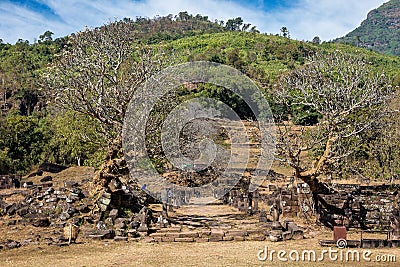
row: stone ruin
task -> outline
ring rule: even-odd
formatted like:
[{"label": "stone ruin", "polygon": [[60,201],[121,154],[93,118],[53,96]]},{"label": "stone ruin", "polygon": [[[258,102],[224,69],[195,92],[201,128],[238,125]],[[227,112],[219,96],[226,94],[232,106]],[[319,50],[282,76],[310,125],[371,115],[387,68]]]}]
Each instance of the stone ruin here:
[{"label": "stone ruin", "polygon": [[[152,203],[159,203],[147,195],[134,184],[126,183],[123,178],[110,174],[108,183],[102,185],[95,195],[91,192],[93,185],[86,180],[79,183],[66,181],[62,187],[55,187],[50,180],[0,194],[0,215],[8,225],[32,225],[36,227],[52,227],[54,233],[44,241],[50,244],[65,244],[69,238],[64,234],[65,228],[74,225],[79,226],[81,233],[79,238],[102,239],[113,239],[117,241],[172,242],[212,242],[219,241],[270,240],[275,241],[304,238],[304,231],[289,218],[300,217],[307,220],[313,220],[330,227],[345,224],[349,227],[372,229],[393,229],[393,237],[400,234],[398,217],[399,209],[392,203],[398,203],[397,186],[387,186],[331,185],[341,193],[319,195],[316,203],[308,186],[302,183],[295,184],[292,180],[289,187],[281,188],[272,184],[250,193],[246,191],[246,179],[222,197],[222,201],[241,211],[244,217],[257,218],[257,222],[248,227],[229,223],[222,224],[210,218],[184,217],[168,217],[168,208],[184,205],[197,195],[188,195],[183,192],[174,192],[175,198],[169,201],[170,205],[163,205],[163,210],[155,213],[147,207]],[[5,248],[17,247],[22,244],[44,242],[43,237],[18,242],[13,240],[0,245]],[[19,196],[21,200],[14,203],[7,200]],[[223,194],[217,190],[215,196]]]},{"label": "stone ruin", "polygon": [[0,189],[5,189],[18,188],[20,187],[20,183],[22,176],[20,175],[0,175]]}]

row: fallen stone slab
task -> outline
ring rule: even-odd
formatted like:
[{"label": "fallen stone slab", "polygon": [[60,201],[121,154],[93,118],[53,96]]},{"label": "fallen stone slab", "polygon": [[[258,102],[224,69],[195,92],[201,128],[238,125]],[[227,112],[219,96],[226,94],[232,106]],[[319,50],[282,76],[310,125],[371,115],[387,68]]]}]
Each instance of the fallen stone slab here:
[{"label": "fallen stone slab", "polygon": [[114,241],[120,242],[121,241],[128,241],[128,237],[120,236],[115,236],[114,239]]},{"label": "fallen stone slab", "polygon": [[97,233],[102,236],[102,239],[113,239],[115,237],[115,233],[114,230],[108,229],[110,230],[106,230],[100,231]]}]

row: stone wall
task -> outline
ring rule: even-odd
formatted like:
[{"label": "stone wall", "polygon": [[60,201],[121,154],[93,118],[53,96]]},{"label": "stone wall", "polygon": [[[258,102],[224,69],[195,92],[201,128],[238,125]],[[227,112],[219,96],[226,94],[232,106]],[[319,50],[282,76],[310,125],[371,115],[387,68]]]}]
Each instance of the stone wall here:
[{"label": "stone wall", "polygon": [[[328,226],[339,225],[345,225],[349,227],[357,228],[383,230],[390,229],[390,216],[397,201],[396,194],[400,193],[400,185],[389,185],[367,186],[362,186],[358,184],[347,184],[341,185],[335,184],[331,186],[340,193],[332,194],[318,195],[319,199],[317,209],[319,220]],[[343,212],[342,214],[333,212],[335,208]]]},{"label": "stone wall", "polygon": [[331,228],[336,225],[344,225],[348,227],[355,228],[382,230],[386,230],[390,229],[390,215],[392,214],[394,205],[400,205],[395,195],[400,194],[400,185],[390,185],[362,186],[358,184],[332,184],[331,186],[335,193],[327,194],[319,194],[315,200],[308,185],[304,183],[290,183],[284,188],[271,184],[267,187],[262,188],[253,193],[249,193],[242,189],[236,188],[230,192],[225,198],[225,202],[241,210],[256,213],[263,209],[268,214],[270,207],[277,201],[280,203],[283,217],[300,217],[321,223]]}]

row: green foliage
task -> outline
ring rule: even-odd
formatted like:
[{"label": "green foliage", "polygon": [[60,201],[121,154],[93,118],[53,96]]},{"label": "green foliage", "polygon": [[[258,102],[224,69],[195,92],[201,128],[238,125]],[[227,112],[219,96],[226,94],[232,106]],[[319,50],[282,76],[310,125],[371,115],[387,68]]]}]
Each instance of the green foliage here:
[{"label": "green foliage", "polygon": [[105,148],[107,144],[107,140],[104,135],[102,135],[97,121],[87,116],[70,111],[64,111],[55,116],[52,121],[53,135],[48,146],[46,157],[49,161],[67,164],[87,165],[97,167],[101,164],[105,157]]},{"label": "green foliage", "polygon": [[[250,108],[243,99],[242,99],[237,95],[231,91],[225,88],[211,84],[206,83],[200,83],[196,85],[196,89],[190,92],[190,97],[201,97],[212,98],[222,102],[227,105],[240,117],[244,119],[249,118],[255,119],[254,115]],[[229,114],[220,114],[223,116],[227,116]],[[219,110],[224,110],[223,108]]]},{"label": "green foliage", "polygon": [[0,174],[13,173],[20,173],[28,170],[33,165],[40,163],[43,158],[43,154],[47,144],[51,137],[51,132],[48,121],[45,119],[32,116],[24,116],[10,112],[5,118],[0,120],[0,130],[2,137],[0,140]]},{"label": "green foliage", "polygon": [[305,44],[301,42],[275,36],[255,33],[251,32],[222,32],[224,33],[204,34],[173,41],[165,45],[166,49],[173,50],[177,57],[177,61],[183,62],[201,60],[227,64],[240,70],[259,83],[263,88],[267,88],[272,81],[279,75],[288,70],[299,66],[304,63],[304,59],[314,50],[313,46]]}]

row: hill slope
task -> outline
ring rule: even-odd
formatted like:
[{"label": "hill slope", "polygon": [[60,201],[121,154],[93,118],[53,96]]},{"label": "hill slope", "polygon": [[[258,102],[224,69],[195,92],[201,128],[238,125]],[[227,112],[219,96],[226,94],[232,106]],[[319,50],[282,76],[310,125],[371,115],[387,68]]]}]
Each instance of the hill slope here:
[{"label": "hill slope", "polygon": [[400,55],[400,0],[391,0],[378,8],[369,12],[367,19],[362,22],[360,26],[345,36],[334,40],[337,42],[342,42],[351,44],[362,47],[368,48],[385,54]]}]

